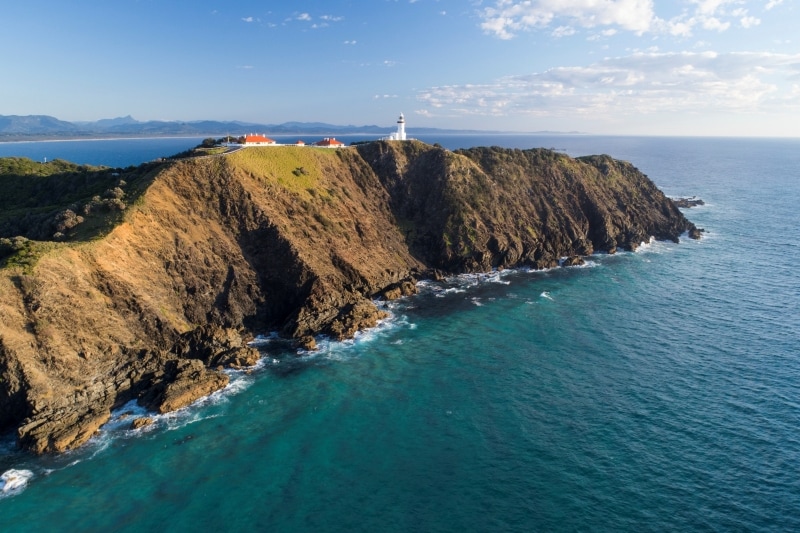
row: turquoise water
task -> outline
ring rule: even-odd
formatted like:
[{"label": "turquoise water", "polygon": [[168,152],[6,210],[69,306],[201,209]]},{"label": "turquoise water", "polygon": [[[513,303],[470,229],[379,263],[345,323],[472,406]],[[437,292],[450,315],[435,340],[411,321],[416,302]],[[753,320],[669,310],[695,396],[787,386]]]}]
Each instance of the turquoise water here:
[{"label": "turquoise water", "polygon": [[707,234],[703,240],[648,244],[636,252],[593,257],[586,267],[536,272],[518,271],[422,284],[421,295],[391,304],[392,319],[350,343],[323,343],[319,354],[297,356],[275,339],[265,338],[263,363],[251,374],[233,373],[232,387],[178,413],[158,418],[155,426],[132,433],[126,420],[113,423],[83,449],[57,457],[35,458],[15,451],[8,438],[0,455],[0,473],[12,468],[32,471],[27,487],[0,499],[2,531],[179,531],[210,530],[297,531],[662,531],[666,530],[783,531],[800,529],[800,323],[800,292],[797,203],[800,198],[800,140],[783,140],[568,137],[546,145],[577,155],[602,152],[634,162],[670,195],[700,195],[709,205],[685,211]]}]

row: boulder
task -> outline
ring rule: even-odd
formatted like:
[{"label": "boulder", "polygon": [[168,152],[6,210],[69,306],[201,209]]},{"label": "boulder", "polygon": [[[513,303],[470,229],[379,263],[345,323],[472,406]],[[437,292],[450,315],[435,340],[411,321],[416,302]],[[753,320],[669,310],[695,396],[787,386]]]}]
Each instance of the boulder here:
[{"label": "boulder", "polygon": [[578,256],[570,256],[563,260],[561,264],[562,267],[567,267],[580,266],[585,264],[584,259]]},{"label": "boulder", "polygon": [[238,368],[256,365],[260,355],[257,349],[247,346],[240,332],[232,328],[225,328],[211,323],[198,327],[182,336],[176,344],[173,350],[180,357],[190,359],[199,359],[209,367],[215,367],[220,366]]},{"label": "boulder", "polygon": [[327,329],[327,333],[332,337],[338,340],[352,338],[358,331],[376,326],[379,321],[389,316],[387,312],[380,310],[369,300],[362,300],[352,304],[347,305],[340,309],[339,314],[331,323]]},{"label": "boulder", "polygon": [[154,424],[154,420],[149,417],[140,417],[133,420],[130,425],[130,430],[134,430]]},{"label": "boulder", "polygon": [[224,373],[208,369],[200,359],[186,359],[184,360],[172,360],[167,362],[164,375],[140,398],[140,402],[148,408],[161,413],[171,412],[189,405],[199,399],[223,388],[229,383],[229,377]]}]

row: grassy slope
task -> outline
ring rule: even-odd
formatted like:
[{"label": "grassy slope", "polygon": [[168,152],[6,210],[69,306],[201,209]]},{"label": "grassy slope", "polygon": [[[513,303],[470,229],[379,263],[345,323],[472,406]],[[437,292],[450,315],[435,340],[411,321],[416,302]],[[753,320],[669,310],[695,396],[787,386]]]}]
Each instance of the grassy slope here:
[{"label": "grassy slope", "polygon": [[[31,242],[31,249],[11,257],[0,271],[0,338],[13,360],[0,361],[0,374],[15,366],[14,380],[23,380],[42,409],[66,399],[76,404],[87,401],[86,384],[109,381],[132,353],[142,349],[166,349],[181,334],[210,321],[236,327],[261,316],[260,327],[280,327],[292,319],[290,333],[309,333],[335,318],[339,308],[396,281],[418,264],[409,256],[385,206],[385,195],[353,152],[290,147],[251,148],[224,157],[189,160],[160,167],[155,175],[142,174],[142,194],[101,238],[61,243]],[[305,294],[317,307],[300,312],[302,320],[291,317],[303,303],[296,294]],[[353,175],[365,178],[354,184]]]}]

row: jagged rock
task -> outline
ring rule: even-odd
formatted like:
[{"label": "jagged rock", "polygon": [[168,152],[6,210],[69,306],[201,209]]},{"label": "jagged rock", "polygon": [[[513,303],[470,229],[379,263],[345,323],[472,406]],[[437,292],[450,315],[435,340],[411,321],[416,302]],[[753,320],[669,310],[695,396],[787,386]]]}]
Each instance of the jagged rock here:
[{"label": "jagged rock", "polygon": [[140,400],[147,408],[162,413],[170,412],[189,405],[199,399],[225,387],[229,382],[229,378],[226,374],[206,368],[202,361],[197,359],[170,360],[165,370],[165,374]]},{"label": "jagged rock", "polygon": [[567,258],[562,262],[561,266],[564,267],[580,266],[585,264],[584,259],[578,256],[572,256]]},{"label": "jagged rock", "polygon": [[317,345],[316,341],[314,337],[310,335],[306,335],[299,339],[298,339],[297,343],[300,348],[307,351],[313,351],[317,350]]},{"label": "jagged rock", "polygon": [[332,322],[328,328],[327,333],[337,340],[340,340],[353,337],[357,331],[373,327],[375,327],[379,321],[389,316],[387,312],[380,310],[373,304],[365,299],[354,304],[348,305],[342,308],[339,314]]},{"label": "jagged rock", "polygon": [[257,349],[246,346],[241,333],[231,328],[223,328],[213,324],[207,324],[196,328],[183,336],[175,345],[174,352],[184,358],[202,360],[208,368],[220,366],[238,368],[255,365],[261,356]]},{"label": "jagged rock", "polygon": [[393,284],[381,291],[378,296],[383,299],[389,301],[397,299],[405,296],[409,296],[419,293],[415,283],[409,280],[403,280],[403,281]]},{"label": "jagged rock", "polygon": [[676,206],[680,208],[689,208],[697,206],[705,205],[705,203],[702,199],[695,197],[684,197],[682,198],[674,198],[672,199]]},{"label": "jagged rock", "polygon": [[38,417],[26,419],[18,429],[18,441],[21,446],[37,454],[50,453],[58,453],[78,447],[90,439],[104,423],[108,421],[111,415],[110,410],[92,406],[87,410],[77,409],[53,413],[49,412],[41,413]]},{"label": "jagged rock", "polygon": [[130,430],[136,430],[153,424],[154,420],[149,417],[140,417],[133,420],[130,425]]},{"label": "jagged rock", "polygon": [[244,346],[239,348],[235,348],[220,354],[215,361],[216,366],[239,369],[255,366],[261,357],[261,353],[256,348]]}]

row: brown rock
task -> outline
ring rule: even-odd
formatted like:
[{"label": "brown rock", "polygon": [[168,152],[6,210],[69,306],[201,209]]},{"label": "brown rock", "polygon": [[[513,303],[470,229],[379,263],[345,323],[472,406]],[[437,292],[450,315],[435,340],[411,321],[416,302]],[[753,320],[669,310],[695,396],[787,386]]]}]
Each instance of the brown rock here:
[{"label": "brown rock", "polygon": [[299,339],[298,340],[298,346],[303,349],[309,351],[314,351],[318,349],[316,341],[312,335],[306,335]]},{"label": "brown rock", "polygon": [[562,262],[561,267],[567,267],[580,266],[585,264],[584,259],[578,256],[572,256],[567,258]]},{"label": "brown rock", "polygon": [[371,301],[364,299],[354,304],[350,304],[342,308],[338,316],[332,321],[327,331],[334,339],[341,340],[353,337],[357,331],[373,327],[375,327],[379,321],[389,316],[387,312],[377,309]]},{"label": "brown rock", "polygon": [[18,439],[20,444],[27,449],[37,454],[50,453],[58,453],[81,446],[93,436],[103,424],[109,420],[111,415],[109,410],[81,412],[77,410],[76,411],[64,413],[60,416],[48,413],[35,419],[28,419],[18,430]]},{"label": "brown rock", "polygon": [[150,394],[142,399],[147,407],[162,413],[170,412],[187,406],[199,399],[225,387],[229,382],[229,378],[226,374],[207,369],[201,360],[195,359],[169,361],[164,378],[154,387]]},{"label": "brown rock", "polygon": [[153,419],[149,417],[140,417],[132,420],[130,427],[131,430],[136,430],[150,425],[154,423]]}]

